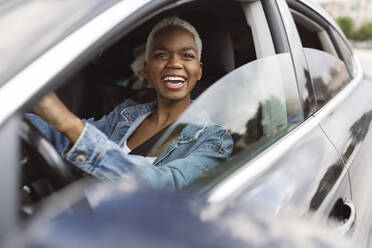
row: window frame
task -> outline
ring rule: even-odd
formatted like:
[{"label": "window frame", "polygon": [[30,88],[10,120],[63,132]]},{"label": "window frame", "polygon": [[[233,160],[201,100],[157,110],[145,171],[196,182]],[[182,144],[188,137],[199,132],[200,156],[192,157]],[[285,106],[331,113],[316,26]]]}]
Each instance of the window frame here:
[{"label": "window frame", "polygon": [[296,76],[299,92],[301,100],[301,107],[303,111],[303,118],[306,119],[310,117],[316,110],[316,102],[315,93],[309,71],[308,67],[307,62],[304,55],[300,38],[294,21],[289,9],[289,3],[285,0],[278,0],[274,1],[271,1],[275,6],[279,13],[280,19],[276,21],[282,23],[284,30],[283,34],[289,45],[290,54],[291,54]]},{"label": "window frame", "polygon": [[314,10],[307,6],[297,1],[293,0],[287,0],[290,8],[297,12],[301,14],[323,28],[327,33],[333,45],[337,52],[338,57],[344,62],[347,69],[348,69],[349,75],[351,79],[351,81],[354,77],[352,74],[351,68],[349,67],[348,63],[346,63],[344,55],[339,47],[340,45],[337,41],[334,35],[334,25]]},{"label": "window frame", "polygon": [[[345,36],[341,33],[337,31],[334,27],[330,27],[330,34],[334,42],[335,46],[338,51],[348,70],[351,78],[352,80],[355,79],[355,78],[358,73],[358,71],[353,51]],[[350,53],[350,59],[352,63],[352,65],[351,65],[345,61],[349,60],[346,58],[347,56],[342,48],[343,45],[339,43],[341,42],[335,37],[338,36],[342,41],[346,47],[346,48]]]},{"label": "window frame", "polygon": [[[336,57],[339,57],[339,53],[336,49],[335,45],[331,36],[324,27],[320,25],[310,18],[302,13],[292,9],[291,12],[296,24],[296,22],[313,32],[315,32],[319,41],[323,51],[327,52]],[[305,47],[303,46],[303,48],[307,48]]]},{"label": "window frame", "polygon": [[[331,41],[333,46],[337,53],[337,58],[344,63],[349,77],[348,81],[343,88],[344,88],[352,82],[356,76],[357,72],[355,63],[353,63],[354,68],[350,68],[350,64],[346,60],[339,43],[336,38],[334,32],[337,32],[345,42],[345,37],[342,35],[342,31],[339,30],[337,24],[331,19],[327,18],[325,11],[322,9],[305,2],[293,0],[286,0],[290,9],[300,13],[307,18],[314,22],[326,31]],[[320,105],[315,98],[315,102],[312,107],[314,113],[322,109],[324,105]],[[311,76],[309,66],[308,69],[313,90],[314,90],[314,96],[316,97],[315,89],[313,80],[313,76]],[[301,41],[300,39],[302,49],[304,48]],[[305,59],[306,60],[305,52],[303,52]],[[337,95],[342,89],[335,94]],[[295,22],[294,18],[291,19]],[[347,46],[350,48],[346,41]]]}]

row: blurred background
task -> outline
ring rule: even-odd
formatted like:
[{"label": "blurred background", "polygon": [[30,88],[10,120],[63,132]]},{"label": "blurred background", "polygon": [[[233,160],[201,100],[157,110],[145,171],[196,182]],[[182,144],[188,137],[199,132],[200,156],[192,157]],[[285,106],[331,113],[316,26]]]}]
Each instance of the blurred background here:
[{"label": "blurred background", "polygon": [[353,47],[356,55],[358,56],[367,75],[372,78],[372,0],[316,0],[336,21],[343,31]]}]

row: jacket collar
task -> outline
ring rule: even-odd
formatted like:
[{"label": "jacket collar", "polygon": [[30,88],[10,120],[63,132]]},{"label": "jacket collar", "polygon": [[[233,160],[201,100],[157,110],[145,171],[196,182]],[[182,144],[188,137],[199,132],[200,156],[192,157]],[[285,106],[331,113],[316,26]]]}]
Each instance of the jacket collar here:
[{"label": "jacket collar", "polygon": [[156,101],[151,102],[143,104],[136,104],[132,101],[130,101],[130,105],[124,108],[121,112],[121,116],[124,117],[125,120],[129,122],[134,122],[137,118],[155,110],[157,104]]},{"label": "jacket collar", "polygon": [[[176,125],[186,126],[181,132],[177,138],[177,142],[182,143],[187,143],[197,139],[202,131],[206,128],[209,122],[208,114],[204,111],[199,112],[193,111],[193,114],[181,115],[181,119],[176,121]],[[127,122],[133,123],[139,117],[154,111],[158,102],[155,101],[143,104],[137,104],[130,100],[130,105],[124,108],[121,112],[121,114]]]}]

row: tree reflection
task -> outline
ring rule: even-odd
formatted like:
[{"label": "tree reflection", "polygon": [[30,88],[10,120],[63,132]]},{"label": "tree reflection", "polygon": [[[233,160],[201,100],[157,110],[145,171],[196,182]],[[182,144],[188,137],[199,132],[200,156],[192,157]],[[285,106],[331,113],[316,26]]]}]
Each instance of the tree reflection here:
[{"label": "tree reflection", "polygon": [[311,210],[315,210],[318,208],[329,193],[337,181],[341,174],[344,167],[342,162],[343,161],[339,160],[328,168],[322,179],[320,181],[316,191],[310,202],[310,208]]},{"label": "tree reflection", "polygon": [[[247,128],[243,134],[236,133],[232,133],[234,145],[233,155],[241,151],[247,149],[251,145],[255,143],[264,137],[275,137],[277,133],[284,129],[287,125],[287,114],[285,105],[276,97],[270,94],[270,97],[264,101],[259,103],[256,111],[252,118],[247,121],[245,127]],[[258,145],[254,147],[260,148]]]},{"label": "tree reflection", "polygon": [[372,120],[372,110],[371,110],[367,112],[351,126],[350,131],[352,136],[356,143],[357,142],[358,143],[364,140],[368,132],[371,120]]},{"label": "tree reflection", "polygon": [[335,58],[331,58],[331,60],[325,60],[322,67],[315,66],[314,62],[309,62],[310,71],[313,76],[313,82],[315,93],[316,99],[319,106],[323,106],[334,96],[344,88],[346,84],[350,81],[350,77],[347,70],[345,64],[341,61]]},{"label": "tree reflection", "polygon": [[362,117],[357,120],[350,128],[351,140],[348,145],[345,149],[343,153],[343,156],[345,160],[345,162],[347,162],[357,145],[362,142],[365,138],[369,130],[370,123],[372,119],[372,110],[369,111],[365,113],[364,113]]}]

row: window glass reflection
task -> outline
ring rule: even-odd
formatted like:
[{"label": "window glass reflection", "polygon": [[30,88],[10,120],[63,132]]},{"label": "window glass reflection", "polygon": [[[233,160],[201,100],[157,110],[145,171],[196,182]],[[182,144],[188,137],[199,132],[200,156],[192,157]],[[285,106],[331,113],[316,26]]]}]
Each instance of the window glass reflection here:
[{"label": "window glass reflection", "polygon": [[247,161],[294,127],[303,120],[299,100],[299,96],[290,54],[286,53],[260,59],[242,66],[228,74],[215,83],[196,99],[191,106],[167,132],[159,142],[160,144],[186,123],[190,123],[204,112],[210,120],[228,129],[234,140],[234,148],[232,156],[224,165],[217,166],[215,170],[202,178],[196,184],[203,182],[210,184],[223,178],[242,165],[241,161]]},{"label": "window glass reflection", "polygon": [[304,52],[307,60],[310,72],[312,78],[317,101],[320,107],[326,103],[335,95],[345,87],[345,86],[350,80],[349,74],[345,65],[343,61],[329,54],[319,50],[307,48],[304,48]]},{"label": "window glass reflection", "polygon": [[334,30],[334,35],[343,54],[345,62],[350,71],[352,77],[355,77],[357,72],[357,68],[355,63],[353,60],[353,56],[352,52],[349,47],[340,35],[335,31]]}]

